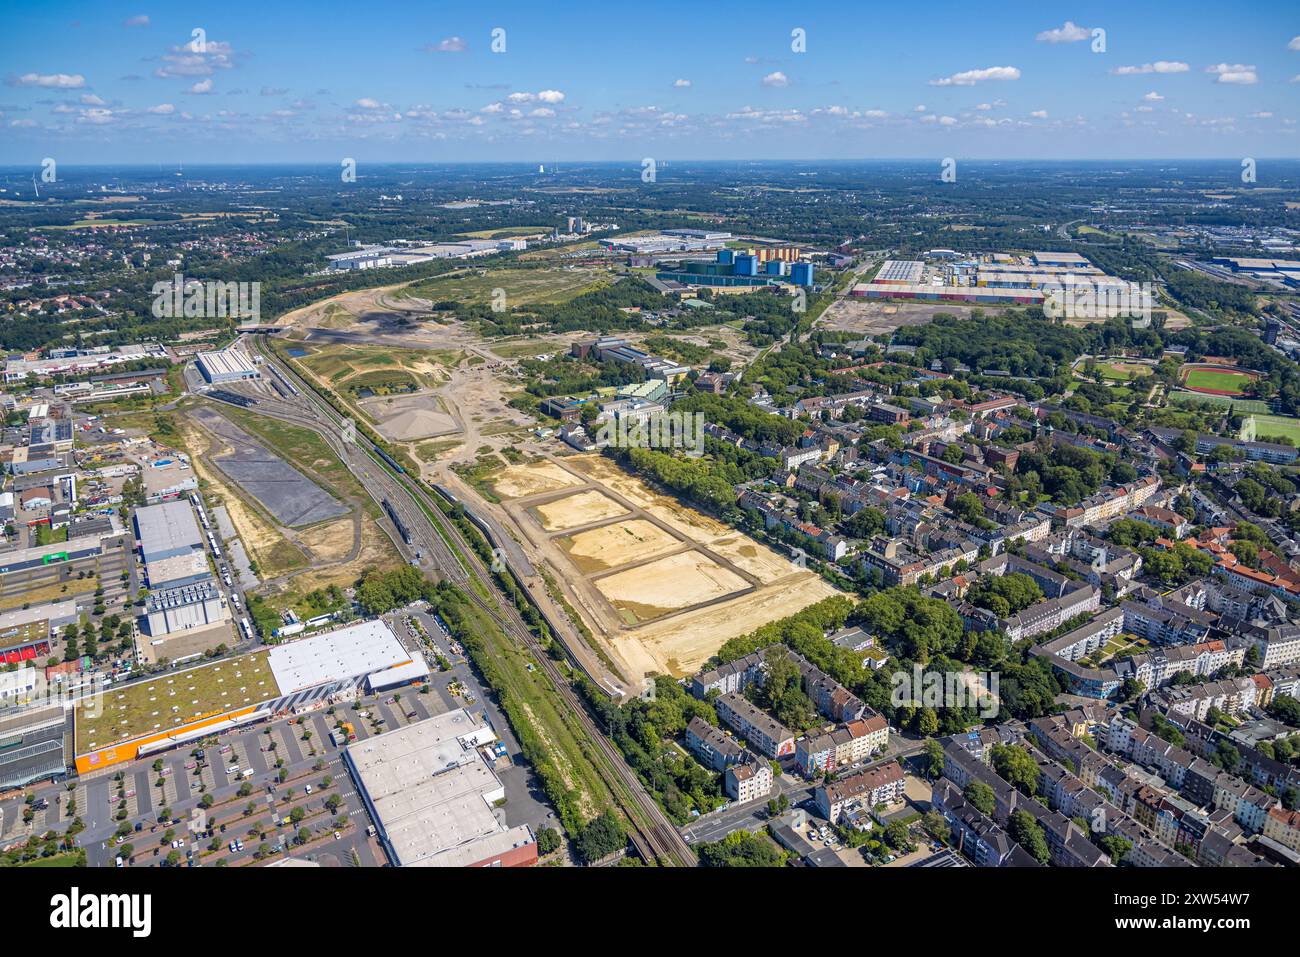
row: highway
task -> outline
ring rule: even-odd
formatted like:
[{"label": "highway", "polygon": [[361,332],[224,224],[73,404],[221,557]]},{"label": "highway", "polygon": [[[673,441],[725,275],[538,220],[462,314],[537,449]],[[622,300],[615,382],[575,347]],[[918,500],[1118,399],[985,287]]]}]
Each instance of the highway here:
[{"label": "highway", "polygon": [[[258,335],[251,344],[264,363],[293,385],[308,408],[287,401],[260,399],[251,411],[290,421],[316,431],[355,474],[378,504],[384,497],[391,501],[417,544],[408,546],[392,529],[393,541],[406,557],[427,563],[454,584],[467,586],[461,590],[511,638],[527,646],[565,703],[578,717],[599,751],[600,765],[614,777],[606,782],[619,800],[633,826],[632,840],[644,860],[667,865],[695,866],[695,854],[599,726],[571,684],[524,621],[517,608],[497,587],[489,571],[451,523],[430,517],[441,514],[437,504],[417,480],[396,475],[377,455],[377,447],[359,430],[355,442],[344,442],[344,419],[308,382],[279,360]],[[495,601],[487,601],[469,584],[472,576],[488,588]],[[510,565],[510,553],[503,551],[506,562]]]}]

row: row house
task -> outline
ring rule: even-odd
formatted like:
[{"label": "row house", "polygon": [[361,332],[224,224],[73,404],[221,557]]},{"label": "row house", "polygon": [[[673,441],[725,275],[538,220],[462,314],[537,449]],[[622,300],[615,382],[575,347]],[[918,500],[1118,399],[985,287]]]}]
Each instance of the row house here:
[{"label": "row house", "polygon": [[959,746],[950,743],[945,745],[944,775],[963,789],[970,780],[981,780],[992,788],[995,798],[995,820],[1000,824],[1004,823],[1013,811],[1023,811],[1033,816],[1043,831],[1053,865],[1065,867],[1083,867],[1110,866],[1109,856],[1090,841],[1087,834],[1074,822],[1059,812],[1045,808],[1035,800],[1026,797],[1006,782],[990,768],[981,763]]},{"label": "row house", "polygon": [[687,746],[701,761],[706,766],[716,772],[721,772],[742,760],[745,750],[740,744],[720,729],[697,716],[692,718],[686,729],[685,738]]},{"label": "row house", "polygon": [[1204,721],[1212,708],[1229,715],[1234,715],[1256,704],[1258,688],[1252,679],[1243,677],[1188,685],[1168,686],[1150,694],[1152,704],[1171,714],[1180,714]]},{"label": "row house", "polygon": [[696,698],[703,700],[713,691],[723,695],[742,692],[752,685],[762,683],[767,649],[749,654],[711,670],[701,672],[692,678],[691,691]]},{"label": "row house", "polygon": [[931,806],[942,815],[952,835],[951,840],[957,850],[978,867],[1037,867],[1041,865],[1006,833],[1004,829],[969,803],[953,782],[941,777],[932,787]]},{"label": "row house", "polygon": [[[1196,719],[1171,713],[1168,718],[1184,735],[1186,748],[1208,764],[1211,780],[1218,770],[1210,761],[1224,744],[1232,746],[1239,755],[1238,774],[1260,788],[1268,788],[1280,794],[1291,788],[1300,788],[1300,769],[1272,758],[1247,743],[1236,740],[1229,735]],[[1148,723],[1155,712],[1143,711],[1143,720]],[[1208,783],[1204,790],[1210,790]]]},{"label": "row house", "polygon": [[1225,617],[1219,625],[1230,633],[1232,642],[1245,648],[1254,647],[1258,653],[1260,669],[1269,669],[1300,663],[1300,625],[1288,622],[1278,622],[1244,621],[1240,619]]},{"label": "row house", "polygon": [[1270,809],[1264,820],[1262,831],[1265,836],[1294,851],[1300,852],[1300,811],[1289,810],[1279,807],[1275,807]]},{"label": "row house", "polygon": [[719,697],[714,704],[719,718],[762,754],[770,758],[778,758],[794,753],[794,734],[782,724],[739,694],[731,693]]},{"label": "row house", "polygon": [[883,716],[873,715],[868,718],[850,721],[826,733],[803,737],[796,741],[796,765],[805,776],[811,778],[835,769],[865,761],[888,744],[888,725]]},{"label": "row house", "polygon": [[1130,718],[1121,716],[1113,720],[1107,731],[1106,746],[1111,750],[1131,758],[1136,763],[1144,767],[1155,768],[1162,778],[1173,788],[1181,788],[1184,777],[1194,758],[1192,753],[1161,738]]},{"label": "row house", "polygon": [[1056,515],[1067,528],[1093,527],[1141,507],[1159,490],[1160,478],[1151,475],[1124,486],[1109,486],[1082,501],[1079,505],[1057,510]]},{"label": "row house", "polygon": [[1153,604],[1134,601],[1127,601],[1120,603],[1125,615],[1124,630],[1159,645],[1185,644],[1199,642],[1206,637],[1213,622],[1212,616],[1176,602]]},{"label": "row house", "polygon": [[1086,585],[1060,597],[1038,602],[1002,621],[1002,629],[1013,642],[1054,630],[1079,615],[1098,610],[1100,606],[1101,591],[1094,585]]}]

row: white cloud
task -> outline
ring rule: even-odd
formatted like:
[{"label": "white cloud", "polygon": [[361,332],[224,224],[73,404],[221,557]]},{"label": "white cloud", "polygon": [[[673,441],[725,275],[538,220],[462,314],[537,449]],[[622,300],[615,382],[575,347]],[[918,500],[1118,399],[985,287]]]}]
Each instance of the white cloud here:
[{"label": "white cloud", "polygon": [[112,111],[104,108],[90,108],[82,111],[76,122],[93,125],[103,125],[113,122],[114,116]]},{"label": "white cloud", "polygon": [[1155,91],[1151,91],[1143,96],[1143,100],[1149,102],[1159,102],[1164,100],[1164,96]]},{"label": "white cloud", "polygon": [[1115,75],[1171,74],[1187,72],[1191,69],[1188,64],[1180,61],[1156,61],[1152,63],[1147,63],[1136,66],[1122,66],[1112,71]]},{"label": "white cloud", "polygon": [[38,124],[33,120],[24,118],[12,120],[9,125],[12,128],[35,128]]},{"label": "white cloud", "polygon": [[1260,111],[1249,114],[1249,117],[1255,119],[1269,119],[1273,117],[1274,113],[1267,111]]},{"label": "white cloud", "polygon": [[356,100],[354,104],[357,108],[368,110],[377,110],[385,108],[380,102],[370,97],[364,97]]},{"label": "white cloud", "polygon": [[83,105],[96,106],[101,106],[105,105],[105,101],[98,96],[92,93],[88,93],[80,95],[80,101]]},{"label": "white cloud", "polygon": [[211,78],[208,78],[194,83],[187,92],[191,94],[201,95],[211,93],[213,89],[213,82]]},{"label": "white cloud", "polygon": [[425,45],[424,52],[453,53],[457,53],[464,52],[468,47],[467,42],[462,38],[458,36],[453,36],[444,39],[436,43]]},{"label": "white cloud", "polygon": [[540,102],[553,105],[563,102],[566,98],[563,92],[556,90],[543,90],[537,93],[523,91],[510,94],[507,99],[510,103],[519,104],[526,104],[536,102]]},{"label": "white cloud", "polygon": [[79,74],[47,74],[27,73],[10,82],[15,86],[66,89],[77,89],[85,86],[85,78]]},{"label": "white cloud", "polygon": [[1250,65],[1221,63],[1206,68],[1206,72],[1217,76],[1216,82],[1223,84],[1252,85],[1258,81],[1255,65]]},{"label": "white cloud", "polygon": [[1089,39],[1091,32],[1089,28],[1078,26],[1071,21],[1067,20],[1062,27],[1040,32],[1036,36],[1036,41],[1056,44],[1077,42]]},{"label": "white cloud", "polygon": [[1004,81],[1020,79],[1021,72],[1018,68],[1010,66],[997,66],[960,72],[948,77],[930,81],[931,86],[972,86],[979,82],[994,80]]},{"label": "white cloud", "polygon": [[163,103],[148,108],[147,112],[151,114],[162,115],[169,115],[175,112],[175,108],[173,104],[169,103]]},{"label": "white cloud", "polygon": [[1292,51],[1300,51],[1300,35],[1292,38],[1288,44],[1288,49]]},{"label": "white cloud", "polygon": [[125,20],[123,25],[127,27],[146,27],[150,25],[150,16],[142,14],[133,16]]},{"label": "white cloud", "polygon": [[483,107],[480,111],[481,113],[490,114],[494,114],[502,112],[504,108],[500,102],[494,102]]},{"label": "white cloud", "polygon": [[690,88],[692,85],[692,81],[684,78],[679,78],[674,81],[673,86],[677,88]]},{"label": "white cloud", "polygon": [[529,116],[541,118],[552,118],[556,116],[556,112],[554,110],[547,107],[537,107],[529,113]]},{"label": "white cloud", "polygon": [[234,64],[234,52],[230,43],[225,41],[207,40],[201,53],[194,50],[191,43],[172,47],[171,51],[163,55],[164,65],[155,69],[154,74],[158,78],[199,76],[210,76],[218,69],[231,69]]},{"label": "white cloud", "polygon": [[887,111],[877,109],[865,110],[863,116],[870,118],[884,118],[889,115]]},{"label": "white cloud", "polygon": [[775,88],[786,87],[789,85],[789,79],[782,71],[775,71],[764,76],[761,81],[762,85]]},{"label": "white cloud", "polygon": [[1048,112],[1044,110],[1031,111],[1030,116],[1037,119],[1046,119],[1048,116]]}]

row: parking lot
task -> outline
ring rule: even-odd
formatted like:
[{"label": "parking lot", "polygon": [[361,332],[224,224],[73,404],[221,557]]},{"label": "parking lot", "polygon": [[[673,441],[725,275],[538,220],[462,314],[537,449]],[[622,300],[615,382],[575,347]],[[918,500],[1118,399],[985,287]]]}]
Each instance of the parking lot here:
[{"label": "parking lot", "polygon": [[[76,817],[85,825],[77,839],[91,867],[135,866],[244,866],[296,857],[324,866],[380,866],[387,862],[377,841],[366,833],[372,824],[344,766],[340,745],[329,738],[340,721],[349,721],[358,741],[461,706],[485,716],[507,749],[495,768],[508,796],[501,810],[507,827],[526,823],[534,829],[559,826],[500,709],[485,694],[463,657],[429,614],[418,609],[388,616],[389,623],[410,647],[426,647],[433,673],[424,689],[413,686],[341,702],[301,715],[263,722],[125,764],[97,777],[31,788],[40,807],[29,824],[22,821],[22,792],[1,803],[0,847],[51,831],[61,836]],[[438,656],[450,667],[438,671]]]}]

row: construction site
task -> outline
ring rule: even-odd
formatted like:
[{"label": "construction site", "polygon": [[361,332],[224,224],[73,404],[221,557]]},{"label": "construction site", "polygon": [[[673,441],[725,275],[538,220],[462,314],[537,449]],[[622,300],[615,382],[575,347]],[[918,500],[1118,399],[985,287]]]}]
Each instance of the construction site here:
[{"label": "construction site", "polygon": [[653,672],[682,677],[695,671],[727,641],[835,594],[834,589],[815,573],[705,515],[655,491],[602,455],[576,455],[507,466],[487,479],[501,504],[491,509],[505,516],[534,562],[556,568],[558,585],[620,671],[634,682]]}]

